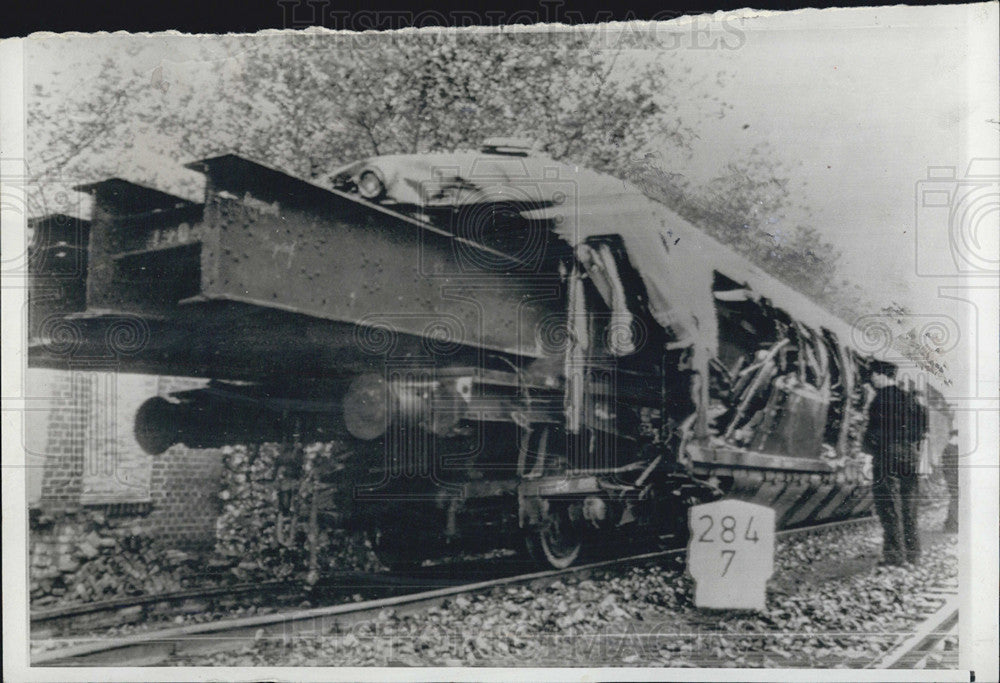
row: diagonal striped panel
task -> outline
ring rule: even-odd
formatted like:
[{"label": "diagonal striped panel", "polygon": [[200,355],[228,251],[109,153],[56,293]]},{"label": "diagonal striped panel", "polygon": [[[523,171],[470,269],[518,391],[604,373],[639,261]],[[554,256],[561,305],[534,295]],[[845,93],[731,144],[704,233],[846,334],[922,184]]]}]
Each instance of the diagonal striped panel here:
[{"label": "diagonal striped panel", "polygon": [[810,519],[814,512],[828,499],[836,487],[832,484],[826,484],[820,486],[811,488],[808,496],[803,499],[795,510],[791,511],[786,524],[790,525],[794,525],[802,523]]}]

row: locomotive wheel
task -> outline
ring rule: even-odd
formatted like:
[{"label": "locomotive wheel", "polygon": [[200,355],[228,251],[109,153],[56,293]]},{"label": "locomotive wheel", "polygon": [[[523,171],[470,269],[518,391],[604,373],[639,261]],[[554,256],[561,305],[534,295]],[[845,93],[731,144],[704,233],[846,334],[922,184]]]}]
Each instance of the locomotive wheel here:
[{"label": "locomotive wheel", "polygon": [[525,538],[528,552],[532,560],[544,567],[563,569],[572,565],[578,558],[582,549],[582,540],[580,532],[570,516],[570,503],[551,502],[546,525],[538,529],[529,531]]}]

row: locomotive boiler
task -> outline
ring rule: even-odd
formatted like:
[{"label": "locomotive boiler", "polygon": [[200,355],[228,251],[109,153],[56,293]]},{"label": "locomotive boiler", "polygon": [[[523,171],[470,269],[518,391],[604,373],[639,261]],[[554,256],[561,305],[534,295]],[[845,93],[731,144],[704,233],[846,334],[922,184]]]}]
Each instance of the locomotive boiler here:
[{"label": "locomotive boiler", "polygon": [[116,178],[79,187],[94,198],[81,296],[46,306],[45,319],[32,326],[30,364],[44,367],[111,366],[124,371],[209,378],[207,387],[149,400],[136,414],[135,437],[153,455],[179,443],[198,448],[259,441],[344,440],[351,445],[350,487],[355,519],[365,525],[382,560],[392,567],[410,566],[454,548],[525,547],[540,564],[568,567],[584,552],[625,539],[680,543],[687,531],[686,506],[726,495],[772,506],[783,527],[869,513],[869,480],[857,443],[865,398],[862,386],[866,363],[847,326],[619,178],[556,162],[515,139],[493,139],[474,151],[375,157],[344,166],[319,185],[231,154],[188,164],[206,177],[205,201],[200,204]]}]

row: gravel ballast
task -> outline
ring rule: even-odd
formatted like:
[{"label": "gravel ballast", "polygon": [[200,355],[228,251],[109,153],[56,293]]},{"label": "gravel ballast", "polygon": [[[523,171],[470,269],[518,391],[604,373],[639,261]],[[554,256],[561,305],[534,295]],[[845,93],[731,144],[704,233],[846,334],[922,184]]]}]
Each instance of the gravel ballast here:
[{"label": "gravel ballast", "polygon": [[957,588],[957,538],[940,533],[944,508],[922,514],[924,560],[916,567],[877,567],[882,537],[877,522],[779,542],[765,612],[716,612],[699,610],[692,605],[693,584],[680,564],[605,571],[584,581],[571,578],[536,590],[523,587],[498,588],[486,593],[464,595],[416,614],[397,615],[389,610],[345,632],[282,640],[261,639],[244,649],[196,657],[176,658],[170,664],[200,666],[444,666],[604,666],[863,667],[878,659],[942,604],[946,593]]}]

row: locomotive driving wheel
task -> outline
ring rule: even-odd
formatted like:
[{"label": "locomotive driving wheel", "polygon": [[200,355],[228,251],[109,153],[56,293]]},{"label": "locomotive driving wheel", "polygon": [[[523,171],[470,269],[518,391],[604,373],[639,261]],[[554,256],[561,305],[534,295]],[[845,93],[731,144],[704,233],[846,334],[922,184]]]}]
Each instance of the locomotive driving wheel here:
[{"label": "locomotive driving wheel", "polygon": [[573,503],[566,501],[551,501],[544,524],[536,529],[529,530],[525,538],[528,552],[531,558],[540,565],[557,569],[563,569],[572,565],[578,558],[582,549],[582,537],[579,526],[575,519]]}]

